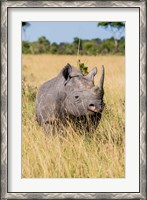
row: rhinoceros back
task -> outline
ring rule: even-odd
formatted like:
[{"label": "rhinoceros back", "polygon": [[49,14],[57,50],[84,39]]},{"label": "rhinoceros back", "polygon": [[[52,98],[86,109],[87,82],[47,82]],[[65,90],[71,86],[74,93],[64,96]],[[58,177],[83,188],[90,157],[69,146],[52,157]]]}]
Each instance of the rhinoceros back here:
[{"label": "rhinoceros back", "polygon": [[59,111],[60,106],[59,105],[61,104],[59,96],[60,93],[60,97],[62,96],[60,91],[61,89],[60,87],[61,83],[60,83],[62,80],[59,81],[58,77],[56,77],[48,81],[41,85],[41,86],[37,94],[36,99],[36,118],[38,122],[40,125],[52,120],[58,117],[57,115],[61,114],[60,113],[60,109]]}]

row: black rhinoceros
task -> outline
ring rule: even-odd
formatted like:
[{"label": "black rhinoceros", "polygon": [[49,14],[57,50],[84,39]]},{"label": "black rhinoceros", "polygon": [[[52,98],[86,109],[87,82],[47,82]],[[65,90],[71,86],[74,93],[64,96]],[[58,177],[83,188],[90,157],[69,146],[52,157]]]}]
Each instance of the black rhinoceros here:
[{"label": "black rhinoceros", "polygon": [[69,64],[67,64],[60,72],[57,76],[50,80],[42,84],[37,94],[36,99],[36,117],[39,124],[43,126],[47,124],[52,124],[55,120],[59,119],[61,122],[68,118],[74,118],[78,119],[82,118],[86,116],[92,118],[92,122],[97,126],[99,120],[104,107],[103,97],[104,93],[103,87],[104,79],[104,68],[102,65],[102,73],[100,78],[99,85],[94,85],[94,77],[97,72],[96,66],[87,76],[83,76],[80,70],[74,67]]}]

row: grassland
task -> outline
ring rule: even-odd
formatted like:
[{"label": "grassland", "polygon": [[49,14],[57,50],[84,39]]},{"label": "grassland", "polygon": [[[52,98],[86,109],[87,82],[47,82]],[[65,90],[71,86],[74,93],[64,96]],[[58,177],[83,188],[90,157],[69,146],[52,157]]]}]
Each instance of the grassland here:
[{"label": "grassland", "polygon": [[[125,177],[125,60],[123,56],[67,56],[45,55],[23,55],[22,62],[22,141],[22,178],[33,178],[37,177],[48,178],[120,178]],[[95,83],[97,83],[100,77],[101,67],[102,63],[105,67],[105,81],[104,86],[105,92],[104,99],[106,106],[103,112],[102,118],[98,127],[90,136],[81,130],[74,130],[69,123],[69,126],[64,128],[64,134],[55,130],[50,132],[50,134],[46,135],[41,127],[37,123],[35,120],[35,99],[36,93],[40,85],[47,80],[48,80],[57,75],[62,67],[69,63],[77,67],[78,58],[89,67],[89,70],[96,66],[98,67],[98,74],[95,78]]]}]

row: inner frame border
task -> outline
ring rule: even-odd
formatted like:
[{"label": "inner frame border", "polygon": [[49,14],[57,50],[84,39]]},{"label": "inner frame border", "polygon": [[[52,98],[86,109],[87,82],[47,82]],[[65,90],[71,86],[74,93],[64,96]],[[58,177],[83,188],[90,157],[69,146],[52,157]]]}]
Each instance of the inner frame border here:
[{"label": "inner frame border", "polygon": [[[146,34],[146,2],[144,1],[95,1],[69,1],[40,1],[14,1],[8,0],[0,2],[1,10],[1,59],[1,100],[2,104],[1,109],[1,190],[1,195],[2,199],[48,199],[55,198],[53,199],[70,198],[77,198],[81,199],[85,198],[92,199],[137,199],[145,199],[146,193],[146,143],[145,139],[146,135],[146,68]],[[44,8],[48,7],[53,8],[57,7],[62,8],[70,8],[68,7],[77,8],[135,8],[139,8],[139,14],[140,18],[139,21],[140,29],[139,33],[140,43],[139,55],[140,59],[140,74],[139,72],[140,80],[140,97],[139,101],[140,105],[140,110],[139,108],[140,115],[139,120],[140,118],[140,147],[139,151],[140,157],[140,193],[106,193],[108,192],[102,193],[65,193],[67,192],[61,193],[9,193],[8,190],[8,157],[7,153],[8,143],[8,97],[8,59],[8,9],[13,8]]]}]

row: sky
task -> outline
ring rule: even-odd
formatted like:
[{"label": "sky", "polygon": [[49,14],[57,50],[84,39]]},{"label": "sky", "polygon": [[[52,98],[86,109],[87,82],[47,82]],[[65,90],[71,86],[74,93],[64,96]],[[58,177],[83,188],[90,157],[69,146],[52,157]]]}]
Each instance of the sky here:
[{"label": "sky", "polygon": [[[38,40],[39,37],[44,36],[52,43],[55,42],[59,44],[59,43],[64,42],[72,42],[74,37],[78,37],[82,39],[90,39],[99,38],[103,40],[104,39],[112,37],[114,35],[111,31],[108,30],[101,27],[97,27],[97,23],[99,22],[29,22],[30,24],[31,25],[25,29],[27,30],[23,31],[22,32],[22,40],[26,40],[30,42],[32,42]],[[117,38],[118,38],[120,34],[118,32],[114,34]],[[124,32],[120,35],[123,36],[124,36]]]}]

